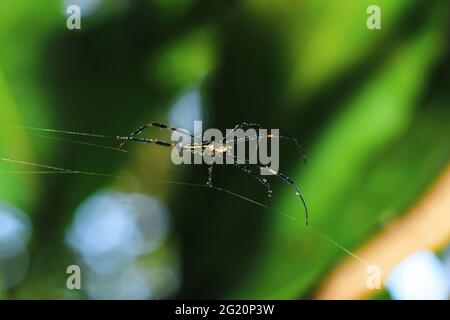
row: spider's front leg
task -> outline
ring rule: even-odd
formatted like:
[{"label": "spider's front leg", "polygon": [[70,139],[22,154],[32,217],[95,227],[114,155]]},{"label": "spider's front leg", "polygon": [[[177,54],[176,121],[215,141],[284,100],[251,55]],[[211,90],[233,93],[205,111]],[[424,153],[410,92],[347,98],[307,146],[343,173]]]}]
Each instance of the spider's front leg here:
[{"label": "spider's front leg", "polygon": [[119,148],[121,148],[129,141],[133,141],[135,136],[138,135],[140,135],[143,131],[151,126],[151,124],[147,124],[143,125],[135,130],[127,136],[123,137],[117,137],[117,139],[122,140],[121,145],[120,143]]},{"label": "spider's front leg", "polygon": [[[135,141],[143,143],[147,139],[140,139],[134,137],[138,135],[139,135],[145,130],[148,128],[155,127],[161,129],[165,129],[174,132],[182,133],[184,134],[188,134],[191,138],[195,139],[197,138],[192,135],[188,133],[187,133],[183,130],[172,126],[171,125],[167,125],[156,122],[152,122],[145,124],[140,127],[127,136],[125,137],[118,137],[119,140],[123,140],[119,147],[120,148],[121,148],[129,141]],[[173,146],[173,143],[169,145]],[[149,140],[153,140],[155,139],[151,139]],[[163,145],[165,144],[160,144]]]}]

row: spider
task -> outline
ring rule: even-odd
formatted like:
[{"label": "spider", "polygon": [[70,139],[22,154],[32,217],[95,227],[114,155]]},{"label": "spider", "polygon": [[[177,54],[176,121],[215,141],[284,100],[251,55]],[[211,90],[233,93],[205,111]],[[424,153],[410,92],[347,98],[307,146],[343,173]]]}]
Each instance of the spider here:
[{"label": "spider", "polygon": [[[154,122],[150,122],[140,127],[127,136],[118,136],[117,139],[122,141],[118,148],[122,148],[127,142],[132,141],[145,144],[155,144],[167,147],[173,147],[178,148],[181,152],[186,151],[193,154],[208,155],[213,157],[218,154],[223,154],[231,160],[232,164],[256,179],[260,183],[265,186],[269,200],[272,198],[272,189],[267,179],[260,175],[255,173],[250,169],[252,165],[262,169],[268,170],[271,174],[276,176],[290,186],[294,190],[296,195],[300,200],[305,210],[306,226],[309,220],[306,202],[299,188],[291,178],[283,173],[258,164],[251,164],[248,160],[238,161],[236,156],[231,157],[227,155],[227,151],[233,148],[234,143],[245,142],[255,138],[255,140],[261,138],[257,136],[251,137],[246,137],[243,139],[229,140],[228,137],[234,132],[239,129],[248,129],[253,128],[262,129],[262,125],[255,123],[241,123],[235,126],[223,139],[220,144],[212,141],[206,141],[190,134],[183,130],[172,126]],[[140,138],[135,136],[140,135],[143,131],[151,127],[155,127],[189,135],[195,142],[188,144],[174,143],[156,139]],[[269,134],[266,138],[272,138],[276,137],[293,141],[297,147],[302,148],[298,140],[294,137],[283,135],[277,135]],[[208,166],[208,177],[206,185],[213,188],[212,178],[214,163]],[[306,161],[305,155],[302,154],[303,159]]]}]

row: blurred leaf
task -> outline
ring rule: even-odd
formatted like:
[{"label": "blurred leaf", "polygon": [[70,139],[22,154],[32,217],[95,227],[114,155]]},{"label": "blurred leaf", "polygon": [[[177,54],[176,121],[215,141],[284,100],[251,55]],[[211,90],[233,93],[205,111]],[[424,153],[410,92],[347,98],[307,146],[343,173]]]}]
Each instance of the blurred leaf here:
[{"label": "blurred leaf", "polygon": [[[415,169],[403,167],[403,163],[408,160],[419,166],[424,157],[418,156],[416,146],[411,145],[401,162],[388,158],[381,163],[377,161],[379,154],[405,133],[414,115],[414,109],[439,49],[440,24],[433,22],[413,39],[404,44],[391,58],[383,68],[346,106],[320,137],[309,157],[309,163],[301,175],[295,175],[295,180],[302,187],[309,206],[311,225],[343,245],[352,248],[376,226],[377,218],[385,210],[396,205],[397,186],[405,183],[405,175],[389,175],[403,169],[406,175],[414,173]],[[299,218],[296,223],[282,217],[274,216],[273,228],[269,236],[249,282],[242,282],[242,290],[235,292],[235,298],[298,298],[314,283],[332,261],[334,256],[342,251],[304,227],[302,206],[290,189],[283,197],[276,209]],[[390,166],[386,188],[390,190],[374,196],[369,182],[377,167],[384,166],[391,161],[396,164]],[[426,141],[434,141],[441,133],[443,123],[427,134]],[[428,183],[436,173],[436,164],[423,169]],[[442,145],[426,145],[422,155],[438,150]],[[447,155],[439,154],[438,164],[447,160]],[[422,187],[424,180],[407,182]],[[413,195],[409,194],[409,201],[413,200]]]},{"label": "blurred leaf", "polygon": [[194,31],[184,36],[161,48],[150,61],[150,73],[154,82],[170,90],[182,89],[186,86],[198,81],[214,66],[215,60],[215,56],[212,30],[206,27]]},{"label": "blurred leaf", "polygon": [[[14,129],[11,125],[21,125],[20,117],[15,107],[15,104],[12,96],[0,70],[0,104],[1,108],[0,129],[0,157],[10,158],[29,161],[31,160],[31,152],[29,143],[24,133]],[[36,191],[33,187],[36,181],[36,176],[30,175],[18,175],[6,174],[3,172],[20,171],[24,171],[23,167],[8,162],[0,161],[0,174],[1,178],[0,183],[0,199],[11,203],[24,209],[28,208],[33,201]]]},{"label": "blurred leaf", "polygon": [[[305,7],[310,8],[307,21],[298,19],[297,24],[294,30],[302,30],[299,34],[303,37],[303,41],[299,42],[299,35],[295,32],[291,32],[291,49],[294,55],[298,52],[297,58],[290,85],[290,93],[295,96],[302,95],[306,93],[311,94],[345,70],[358,64],[361,60],[366,59],[371,50],[380,42],[388,43],[390,35],[397,31],[399,18],[404,14],[407,8],[413,7],[418,2],[407,0],[400,0],[396,1],[382,0],[376,2],[381,10],[382,29],[373,31],[367,29],[366,21],[369,16],[366,12],[367,8],[374,3],[370,0],[350,1],[336,1],[332,0],[320,1],[311,0],[304,3]],[[373,59],[382,54],[382,51],[374,54]]]},{"label": "blurred leaf", "polygon": [[30,0],[19,1],[5,0],[0,3],[0,57],[0,67],[3,77],[7,79],[9,100],[14,96],[14,106],[15,112],[19,113],[24,123],[40,123],[41,125],[48,124],[49,111],[43,88],[42,80],[39,76],[41,51],[50,30],[56,26],[65,28],[65,20],[63,16],[63,8],[61,3],[55,2],[43,3]]},{"label": "blurred leaf", "polygon": [[[312,1],[305,2],[305,8],[311,8],[306,12],[314,12],[315,20],[310,20],[308,25],[302,25],[299,19],[299,23],[302,30],[308,30],[308,33],[301,33],[307,40],[299,44],[297,35],[293,32],[291,41],[294,51],[299,53],[296,67],[294,69],[290,91],[295,95],[313,92],[346,69],[357,64],[361,60],[366,58],[370,51],[378,49],[378,53],[374,53],[373,60],[384,54],[380,49],[384,47],[393,31],[398,20],[406,11],[405,9],[414,6],[415,1],[403,0],[392,1],[386,0],[377,1],[376,5],[380,6],[382,30],[367,30],[366,21],[369,16],[366,12],[367,8],[374,3],[370,0],[356,1]],[[377,44],[382,42],[385,44],[377,48]]]},{"label": "blurred leaf", "polygon": [[366,21],[369,15],[365,12],[369,6],[375,4],[370,0],[348,1],[322,0],[266,1],[248,0],[246,4],[250,12],[261,16],[279,26],[280,37],[284,38],[286,47],[286,58],[290,61],[289,65],[293,66],[287,87],[287,95],[292,99],[314,94],[331,80],[335,79],[346,70],[359,64],[371,53],[374,60],[380,57],[386,49],[379,47],[380,52],[372,52],[381,41],[389,45],[389,38],[402,27],[398,22],[408,9],[417,7],[418,1],[402,0],[395,1],[383,0],[375,2],[381,9],[382,30],[370,31],[366,26]]},{"label": "blurred leaf", "polygon": [[158,12],[155,16],[162,22],[168,24],[176,22],[176,20],[185,15],[192,6],[194,2],[193,0],[150,0],[149,2],[150,10]]}]

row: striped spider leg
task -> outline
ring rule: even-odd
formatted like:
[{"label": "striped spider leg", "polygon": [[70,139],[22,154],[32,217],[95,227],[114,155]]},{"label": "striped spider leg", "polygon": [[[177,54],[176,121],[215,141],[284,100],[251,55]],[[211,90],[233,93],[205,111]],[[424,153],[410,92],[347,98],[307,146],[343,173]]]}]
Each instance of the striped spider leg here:
[{"label": "striped spider leg", "polygon": [[[152,127],[156,127],[162,129],[166,129],[172,131],[178,132],[189,136],[195,140],[200,140],[200,139],[188,133],[184,130],[176,128],[172,126],[159,123],[155,122],[151,122],[143,125],[127,136],[118,136],[117,139],[122,141],[118,148],[122,148],[128,141],[134,141],[142,143],[153,143],[164,146],[172,147],[178,144],[166,142],[161,140],[153,139],[145,139],[135,138],[135,136],[139,135],[148,128]],[[201,141],[203,146],[204,142],[205,141]]]}]

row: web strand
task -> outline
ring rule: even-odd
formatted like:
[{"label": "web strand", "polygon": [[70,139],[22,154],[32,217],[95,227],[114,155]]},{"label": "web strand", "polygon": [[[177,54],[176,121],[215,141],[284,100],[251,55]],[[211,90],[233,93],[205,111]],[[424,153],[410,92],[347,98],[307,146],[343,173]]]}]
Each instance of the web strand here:
[{"label": "web strand", "polygon": [[[40,174],[77,174],[104,177],[117,178],[134,179],[130,176],[116,175],[101,173],[68,169],[55,166],[40,164],[26,161],[16,160],[4,157],[0,157],[0,161],[39,168],[46,169],[41,171],[16,171],[0,172],[0,175]],[[202,184],[186,182],[176,181],[151,180],[156,183],[163,183],[186,186],[198,187],[210,189],[225,193],[266,209],[273,212],[284,216],[295,221],[296,218],[281,211],[275,210],[264,204],[236,193],[232,191],[219,187]],[[351,251],[332,239],[315,228],[311,226],[306,227],[324,239],[349,255],[364,265],[369,265],[369,263]],[[60,130],[44,129],[49,132],[60,132]],[[77,135],[88,135],[83,133],[73,133]],[[100,135],[91,135],[98,137],[107,137]],[[66,133],[72,132],[63,131]]]}]

